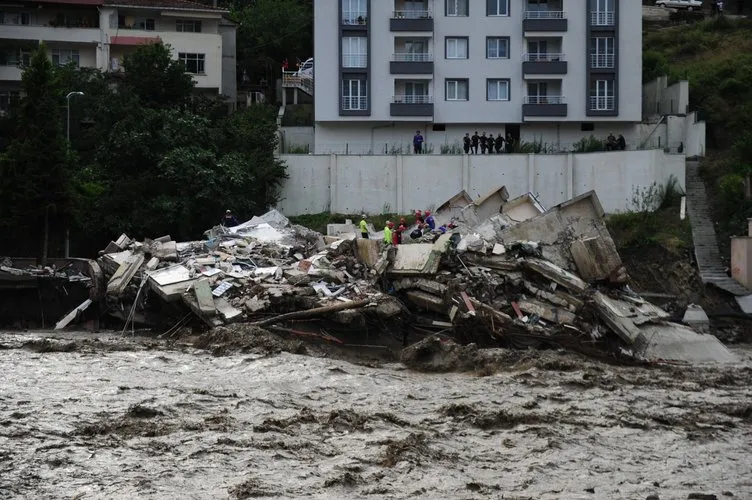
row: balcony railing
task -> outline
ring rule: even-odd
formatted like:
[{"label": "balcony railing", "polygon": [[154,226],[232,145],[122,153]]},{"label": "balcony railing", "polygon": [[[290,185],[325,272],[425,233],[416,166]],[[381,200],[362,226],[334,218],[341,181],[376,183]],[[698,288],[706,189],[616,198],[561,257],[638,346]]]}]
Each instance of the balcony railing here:
[{"label": "balcony railing", "polygon": [[593,111],[613,111],[615,108],[615,98],[612,96],[590,96],[589,101],[589,109]]},{"label": "balcony railing", "polygon": [[523,55],[523,57],[525,62],[556,62],[565,61],[565,54],[561,53],[527,53]]},{"label": "balcony railing", "polygon": [[366,68],[367,64],[368,55],[364,53],[362,54],[342,54],[342,68]]},{"label": "balcony railing", "polygon": [[432,11],[428,10],[399,10],[397,11],[393,11],[392,18],[395,19],[433,19]]},{"label": "balcony railing", "polygon": [[615,62],[615,58],[614,54],[591,54],[591,68],[614,68]]},{"label": "balcony railing", "polygon": [[282,81],[283,87],[290,88],[299,88],[312,95],[314,86],[313,79],[310,75],[298,75],[297,72],[291,71],[283,71],[283,77]]},{"label": "balcony railing", "polygon": [[367,13],[364,11],[343,11],[342,16],[342,25],[363,25],[367,24]]},{"label": "balcony railing", "polygon": [[433,102],[433,96],[429,95],[423,95],[408,94],[404,95],[394,95],[392,101],[393,103],[400,104],[429,104]]},{"label": "balcony railing", "polygon": [[547,95],[543,96],[537,95],[539,96],[524,96],[524,104],[564,104],[565,102],[564,97],[560,95]]},{"label": "balcony railing", "polygon": [[529,10],[524,12],[524,19],[565,19],[567,14],[563,11],[557,11],[535,10]]},{"label": "balcony railing", "polygon": [[610,26],[614,25],[615,13],[612,11],[605,11],[599,12],[595,11],[591,11],[591,26]]},{"label": "balcony railing", "polygon": [[432,54],[426,53],[399,52],[398,52],[397,52],[392,55],[392,61],[397,62],[431,62],[433,58]]},{"label": "balcony railing", "polygon": [[368,100],[367,96],[348,96],[342,95],[342,110],[347,111],[362,111],[368,109]]}]

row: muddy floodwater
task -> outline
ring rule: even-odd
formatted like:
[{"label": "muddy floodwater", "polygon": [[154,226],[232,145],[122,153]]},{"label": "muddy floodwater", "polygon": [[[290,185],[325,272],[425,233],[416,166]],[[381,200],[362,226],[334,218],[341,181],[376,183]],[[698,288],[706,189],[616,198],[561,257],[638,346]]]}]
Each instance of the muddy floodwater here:
[{"label": "muddy floodwater", "polygon": [[293,498],[338,499],[367,498],[644,499],[651,494],[663,499],[685,499],[692,493],[716,494],[719,498],[752,499],[752,348],[735,347],[741,362],[731,366],[696,366],[631,367],[613,366],[564,352],[509,352],[508,363],[501,363],[495,373],[421,374],[388,362],[354,363],[338,359],[273,350],[224,353],[156,339],[73,333],[48,339],[45,333],[0,333],[0,498]]}]

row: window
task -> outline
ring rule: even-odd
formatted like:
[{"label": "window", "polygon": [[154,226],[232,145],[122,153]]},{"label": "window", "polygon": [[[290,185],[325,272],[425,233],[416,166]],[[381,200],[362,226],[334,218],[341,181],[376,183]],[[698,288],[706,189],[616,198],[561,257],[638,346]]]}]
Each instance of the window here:
[{"label": "window", "polygon": [[78,49],[52,49],[51,53],[52,57],[52,63],[56,65],[65,65],[72,62],[75,64],[75,67],[79,67],[80,58]]},{"label": "window", "polygon": [[526,103],[531,104],[560,104],[564,102],[563,97],[556,92],[549,93],[548,88],[548,82],[529,82],[527,85],[527,92]]},{"label": "window", "polygon": [[406,40],[402,43],[403,47],[396,52],[395,57],[397,61],[418,62],[430,61],[431,59],[428,49],[428,45],[426,40],[418,39],[413,40]]},{"label": "window", "polygon": [[15,91],[0,91],[0,115],[7,113],[10,109],[12,104],[18,100],[20,96],[20,93]]},{"label": "window", "polygon": [[446,93],[445,100],[466,101],[469,99],[468,88],[469,87],[467,79],[448,79],[446,82]]},{"label": "window", "polygon": [[31,52],[29,49],[12,49],[14,48],[3,51],[0,50],[0,66],[28,66],[30,62]]},{"label": "window", "polygon": [[368,103],[367,100],[367,81],[362,79],[346,79],[342,81],[342,110],[348,111],[361,110],[367,110]]},{"label": "window", "polygon": [[155,20],[152,18],[137,18],[132,16],[128,16],[120,15],[118,18],[118,28],[123,29],[131,29],[146,30],[151,31],[155,30]]},{"label": "window", "polygon": [[590,0],[590,5],[591,25],[600,26],[609,26],[614,24],[614,17],[615,7],[614,0]]},{"label": "window", "polygon": [[615,86],[613,80],[596,80],[591,91],[590,100],[590,109],[596,111],[613,111],[615,108],[614,96]]},{"label": "window", "polygon": [[487,39],[486,58],[491,59],[509,59],[509,37],[488,37]]},{"label": "window", "polygon": [[487,101],[510,101],[509,92],[509,79],[489,79],[487,82]]},{"label": "window", "polygon": [[0,11],[0,24],[23,25],[30,25],[30,14],[25,12],[4,12]]},{"label": "window", "polygon": [[458,38],[452,38],[446,37],[446,59],[468,59],[468,37]]},{"label": "window", "polygon": [[509,16],[509,0],[486,0],[487,4],[487,16]]},{"label": "window", "polygon": [[342,38],[342,67],[347,68],[365,68],[367,65],[367,37],[350,36]]},{"label": "window", "polygon": [[342,23],[346,25],[350,25],[365,24],[367,17],[367,9],[366,0],[342,0]]},{"label": "window", "polygon": [[594,123],[585,122],[581,122],[581,131],[585,132],[590,131],[594,131],[595,127]]},{"label": "window", "polygon": [[591,50],[590,54],[591,58],[591,68],[614,68],[614,48],[615,46],[613,37],[593,37],[591,40]]},{"label": "window", "polygon": [[196,74],[205,74],[205,54],[187,53],[179,53],[179,60],[185,65],[187,73]]},{"label": "window", "polygon": [[409,104],[422,104],[431,102],[431,98],[429,94],[428,82],[424,81],[405,81],[400,83],[403,89],[403,94],[395,96],[396,97],[395,102],[399,102]]},{"label": "window", "polygon": [[469,0],[446,0],[446,16],[465,17],[469,16]]},{"label": "window", "polygon": [[176,20],[176,32],[184,32],[201,33],[202,29],[201,21],[197,20]]}]

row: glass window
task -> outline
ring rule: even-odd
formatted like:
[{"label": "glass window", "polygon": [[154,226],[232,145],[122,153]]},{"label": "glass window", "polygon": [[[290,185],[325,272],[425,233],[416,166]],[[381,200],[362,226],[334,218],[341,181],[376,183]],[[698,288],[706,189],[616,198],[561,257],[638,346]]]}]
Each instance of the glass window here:
[{"label": "glass window", "polygon": [[197,20],[176,20],[176,32],[187,32],[200,33],[202,30],[201,21]]},{"label": "glass window", "polygon": [[366,0],[342,0],[342,23],[346,25],[350,25],[365,24],[367,19],[367,9]]},{"label": "glass window", "polygon": [[179,60],[185,65],[187,73],[196,74],[205,74],[205,54],[187,53],[179,53]]},{"label": "glass window", "polygon": [[53,64],[58,65],[65,65],[69,63],[74,63],[76,67],[79,67],[80,61],[79,51],[76,49],[52,49],[51,52],[52,60]]},{"label": "glass window", "polygon": [[7,113],[10,109],[13,103],[19,99],[20,93],[16,91],[0,91],[0,113]]},{"label": "glass window", "polygon": [[469,97],[468,90],[468,79],[452,79],[450,80],[446,80],[446,100],[467,101]]},{"label": "glass window", "polygon": [[510,101],[509,92],[509,79],[489,79],[487,82],[487,101]]},{"label": "glass window", "polygon": [[509,16],[509,0],[487,0],[487,16]]},{"label": "glass window", "polygon": [[446,40],[446,59],[468,59],[468,38],[451,38],[447,37]]},{"label": "glass window", "polygon": [[487,43],[486,58],[491,59],[505,59],[509,58],[509,37],[487,37]]},{"label": "glass window", "polygon": [[367,110],[367,81],[360,79],[345,79],[342,83],[342,110]]},{"label": "glass window", "polygon": [[365,68],[367,65],[367,38],[358,36],[354,37],[342,37],[342,67],[347,68]]},{"label": "glass window", "polygon": [[469,14],[469,0],[446,0],[446,16],[456,16],[467,17]]},{"label": "glass window", "polygon": [[591,40],[591,68],[614,68],[614,50],[615,46],[614,41],[614,37],[593,37]]},{"label": "glass window", "polygon": [[615,109],[615,101],[614,97],[615,85],[613,80],[596,80],[591,91],[590,100],[590,109],[598,111],[610,111]]}]

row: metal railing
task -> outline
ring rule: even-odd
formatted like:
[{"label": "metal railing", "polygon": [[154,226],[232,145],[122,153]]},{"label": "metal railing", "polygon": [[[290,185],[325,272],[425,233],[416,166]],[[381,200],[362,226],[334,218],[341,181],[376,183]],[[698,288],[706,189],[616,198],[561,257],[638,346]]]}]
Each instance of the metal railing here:
[{"label": "metal railing", "polygon": [[615,98],[612,96],[590,96],[589,101],[589,109],[593,111],[613,111],[615,108]]},{"label": "metal railing", "polygon": [[342,110],[351,111],[368,110],[368,100],[367,96],[350,96],[342,95]]},{"label": "metal railing", "polygon": [[392,61],[397,62],[431,62],[433,58],[432,54],[428,53],[397,52],[392,55]]},{"label": "metal railing", "polygon": [[404,95],[394,95],[392,99],[392,103],[403,104],[429,104],[433,102],[433,96],[429,95],[423,95],[408,94]]},{"label": "metal railing", "polygon": [[565,100],[564,96],[558,95],[546,95],[542,96],[538,95],[539,96],[524,96],[524,104],[564,104]]},{"label": "metal railing", "polygon": [[366,68],[367,64],[368,55],[364,53],[360,54],[342,54],[342,66],[345,68]]},{"label": "metal railing", "polygon": [[392,19],[429,19],[433,18],[432,11],[430,10],[397,10],[392,13]]},{"label": "metal railing", "polygon": [[615,15],[614,11],[591,11],[590,15],[591,17],[591,25],[598,26],[609,26],[614,25]]},{"label": "metal railing", "polygon": [[566,11],[558,11],[536,10],[528,10],[524,12],[524,19],[562,19],[566,18]]},{"label": "metal railing", "polygon": [[342,11],[342,25],[366,25],[368,20],[367,16],[367,12],[363,11]]},{"label": "metal railing", "polygon": [[312,95],[314,85],[313,78],[309,75],[299,75],[293,71],[283,71],[282,77],[282,87],[299,88]]},{"label": "metal railing", "polygon": [[565,54],[561,53],[527,53],[523,55],[523,60],[526,62],[554,62],[565,61]]},{"label": "metal railing", "polygon": [[591,54],[591,68],[614,68],[615,64],[615,54],[605,54],[597,53],[595,54]]}]

